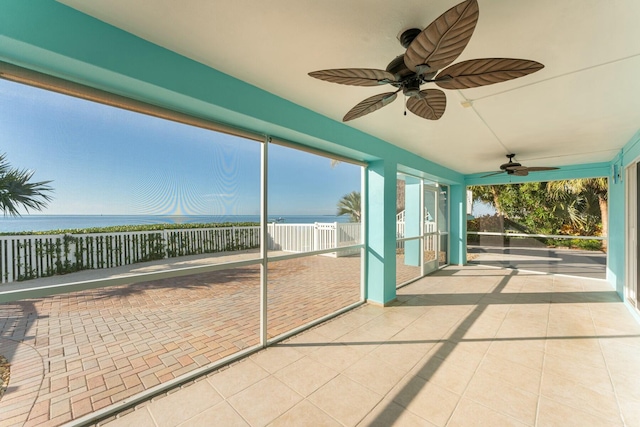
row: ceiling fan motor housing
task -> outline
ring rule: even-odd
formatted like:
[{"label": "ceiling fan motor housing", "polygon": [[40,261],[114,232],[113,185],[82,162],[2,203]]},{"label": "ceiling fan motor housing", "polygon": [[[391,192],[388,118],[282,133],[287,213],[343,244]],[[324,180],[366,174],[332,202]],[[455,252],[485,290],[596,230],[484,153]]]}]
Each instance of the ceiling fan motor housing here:
[{"label": "ceiling fan motor housing", "polygon": [[403,95],[411,97],[415,97],[419,96],[420,90],[420,80],[417,78],[413,78],[415,79],[411,79],[407,80],[403,86]]},{"label": "ceiling fan motor housing", "polygon": [[404,60],[404,54],[398,56],[391,61],[386,68],[386,72],[387,71],[395,75],[399,81],[403,80],[408,77],[415,74],[415,73],[406,66]]},{"label": "ceiling fan motor housing", "polygon": [[514,172],[513,168],[521,167],[522,166],[519,162],[514,162],[513,159],[515,156],[515,154],[509,154],[505,156],[509,159],[508,163],[502,164],[500,167],[501,170],[509,172],[510,174]]},{"label": "ceiling fan motor housing", "polygon": [[405,49],[408,48],[411,43],[422,31],[422,30],[416,28],[412,28],[404,31],[402,33],[399,37],[399,40],[401,44]]}]

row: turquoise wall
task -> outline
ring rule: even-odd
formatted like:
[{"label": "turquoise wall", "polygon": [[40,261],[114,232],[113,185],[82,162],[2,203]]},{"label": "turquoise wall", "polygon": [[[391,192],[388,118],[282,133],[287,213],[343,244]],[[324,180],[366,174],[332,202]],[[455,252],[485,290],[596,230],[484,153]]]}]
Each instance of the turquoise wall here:
[{"label": "turquoise wall", "polygon": [[625,226],[626,208],[626,191],[625,170],[632,162],[640,157],[640,131],[638,131],[611,162],[611,172],[617,175],[616,179],[610,179],[609,184],[609,237],[608,260],[607,279],[615,288],[620,297],[624,300],[625,272],[626,242],[627,238]]}]

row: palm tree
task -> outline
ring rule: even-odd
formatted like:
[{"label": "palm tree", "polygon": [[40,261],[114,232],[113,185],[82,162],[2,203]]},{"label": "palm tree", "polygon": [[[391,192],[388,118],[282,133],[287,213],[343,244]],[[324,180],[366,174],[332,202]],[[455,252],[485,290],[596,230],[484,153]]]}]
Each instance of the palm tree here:
[{"label": "palm tree", "polygon": [[16,216],[20,216],[19,207],[24,208],[28,213],[28,209],[41,210],[47,206],[47,202],[53,200],[50,194],[53,190],[48,184],[52,181],[30,182],[35,172],[24,169],[22,170],[12,168],[6,157],[6,152],[0,155],[0,208],[5,215]]},{"label": "palm tree", "polygon": [[[551,198],[557,201],[562,201],[569,196],[573,199],[567,204],[567,209],[571,210],[575,205],[579,205],[582,212],[599,214],[602,226],[602,234],[608,234],[608,182],[607,178],[588,178],[586,179],[580,179],[553,181],[547,184],[547,189]],[[603,241],[603,247],[606,248],[606,241]],[[581,222],[578,219],[577,223]]]},{"label": "palm tree", "polygon": [[345,215],[349,215],[351,222],[361,222],[361,196],[359,191],[353,191],[347,194],[342,197],[338,203],[337,208],[338,206],[337,215],[340,216]]}]

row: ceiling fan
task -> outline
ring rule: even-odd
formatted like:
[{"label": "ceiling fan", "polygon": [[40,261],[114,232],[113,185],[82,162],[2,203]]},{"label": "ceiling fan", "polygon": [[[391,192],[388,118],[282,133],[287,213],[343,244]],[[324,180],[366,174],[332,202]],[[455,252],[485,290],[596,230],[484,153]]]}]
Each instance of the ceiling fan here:
[{"label": "ceiling fan", "polygon": [[467,0],[453,7],[440,16],[422,31],[414,28],[404,31],[400,37],[400,41],[406,52],[392,60],[384,70],[363,68],[330,69],[310,72],[309,76],[322,80],[341,84],[357,86],[375,86],[389,84],[398,90],[382,93],[363,100],[355,106],[344,116],[343,121],[356,119],[386,106],[397,98],[397,93],[401,91],[407,97],[406,106],[411,112],[424,119],[437,120],[444,114],[446,106],[446,94],[438,89],[429,89],[421,90],[420,86],[425,83],[434,83],[443,89],[465,89],[497,83],[528,75],[545,67],[541,64],[532,60],[500,58],[492,58],[469,60],[449,66],[462,52],[467,45],[474,31],[479,15],[478,0]]},{"label": "ceiling fan", "polygon": [[554,167],[528,167],[524,166],[517,162],[513,161],[515,154],[509,154],[505,156],[509,159],[508,163],[502,164],[499,171],[482,176],[481,178],[497,175],[505,172],[510,175],[521,176],[527,176],[531,172],[543,171],[556,170],[560,168]]}]

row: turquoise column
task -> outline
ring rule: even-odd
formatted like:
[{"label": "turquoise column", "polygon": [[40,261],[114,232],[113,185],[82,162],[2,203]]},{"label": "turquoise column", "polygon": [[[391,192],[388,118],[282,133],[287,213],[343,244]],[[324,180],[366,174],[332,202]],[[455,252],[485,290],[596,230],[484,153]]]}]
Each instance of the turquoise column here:
[{"label": "turquoise column", "polygon": [[607,257],[607,280],[615,289],[623,301],[624,299],[624,286],[626,242],[625,229],[626,204],[625,195],[625,182],[619,182],[615,183],[610,177],[609,181],[608,207],[609,213],[609,221]]},{"label": "turquoise column", "polygon": [[366,196],[365,208],[367,244],[366,251],[366,266],[365,297],[368,301],[383,304],[393,301],[396,297],[396,163],[388,160],[381,160],[370,163],[367,169],[365,186]]},{"label": "turquoise column", "polygon": [[465,185],[450,185],[450,244],[450,264],[455,265],[466,265],[466,254],[467,250],[466,243],[467,221],[466,203],[467,199],[466,192],[467,189]]},{"label": "turquoise column", "polygon": [[[420,194],[421,190],[420,180],[416,178],[407,176],[405,179],[405,237],[413,237],[420,236],[421,232],[420,224],[421,220]],[[404,264],[410,266],[420,266],[420,240],[405,241],[405,245]]]}]

